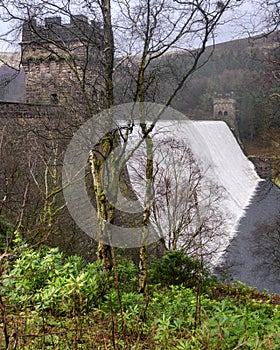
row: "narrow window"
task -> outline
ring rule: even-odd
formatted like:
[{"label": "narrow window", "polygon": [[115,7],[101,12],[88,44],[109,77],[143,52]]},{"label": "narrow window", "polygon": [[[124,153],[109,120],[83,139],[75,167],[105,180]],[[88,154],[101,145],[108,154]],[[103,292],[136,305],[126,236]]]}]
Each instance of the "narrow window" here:
[{"label": "narrow window", "polygon": [[58,104],[58,95],[55,93],[54,93],[50,95],[51,103],[54,104]]},{"label": "narrow window", "polygon": [[224,116],[228,116],[228,111],[224,111]]}]

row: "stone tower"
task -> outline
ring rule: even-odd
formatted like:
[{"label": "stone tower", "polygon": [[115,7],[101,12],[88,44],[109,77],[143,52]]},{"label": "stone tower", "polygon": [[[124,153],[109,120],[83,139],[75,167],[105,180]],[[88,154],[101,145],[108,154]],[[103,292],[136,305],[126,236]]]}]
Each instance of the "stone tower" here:
[{"label": "stone tower", "polygon": [[236,131],[237,130],[236,117],[236,101],[233,97],[232,95],[219,96],[217,95],[213,100],[213,115],[214,119],[218,120],[222,120],[226,122],[231,129]]},{"label": "stone tower", "polygon": [[97,97],[96,81],[100,75],[100,65],[97,69],[97,58],[100,57],[100,52],[102,40],[102,33],[100,27],[94,22],[89,23],[88,18],[83,15],[71,16],[70,23],[66,24],[62,23],[61,17],[55,17],[45,18],[44,24],[40,24],[34,19],[25,22],[23,26],[21,47],[22,51],[22,63],[26,76],[26,102],[45,104],[57,104],[67,101],[70,105],[71,101],[81,101],[81,96],[84,93],[90,94],[91,98]]}]

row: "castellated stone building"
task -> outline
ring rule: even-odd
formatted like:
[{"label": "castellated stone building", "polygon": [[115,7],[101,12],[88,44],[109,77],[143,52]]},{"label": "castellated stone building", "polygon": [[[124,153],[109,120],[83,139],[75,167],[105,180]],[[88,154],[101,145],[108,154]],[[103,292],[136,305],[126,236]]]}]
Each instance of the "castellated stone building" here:
[{"label": "castellated stone building", "polygon": [[[0,212],[11,224],[23,226],[25,239],[29,241],[45,232],[46,227],[49,233],[47,243],[54,246],[59,246],[71,254],[77,253],[91,259],[95,256],[89,248],[93,243],[89,237],[78,229],[65,209],[61,215],[54,215],[55,209],[51,204],[55,202],[57,207],[64,205],[63,193],[48,197],[52,191],[60,186],[64,151],[76,128],[86,119],[96,112],[95,107],[100,105],[102,76],[102,31],[97,23],[89,21],[86,16],[71,16],[69,23],[63,23],[60,17],[46,18],[43,23],[32,19],[25,22],[22,31],[21,53],[16,65],[9,64],[7,55],[0,57],[0,74],[3,78],[4,91],[2,98],[0,92],[0,149],[1,153],[0,190]],[[49,211],[44,213],[47,204]],[[20,86],[22,91],[17,91]]]},{"label": "castellated stone building", "polygon": [[214,97],[213,102],[213,115],[214,119],[220,120],[224,120],[228,125],[231,129],[237,131],[236,112],[236,101],[232,95],[233,94],[228,94],[224,96],[220,95]]},{"label": "castellated stone building", "polygon": [[23,26],[21,48],[22,56],[21,61],[26,77],[26,103],[55,104],[65,103],[70,104],[75,101],[84,101],[88,97],[92,100],[98,100],[98,89],[100,92],[100,58],[102,46],[102,31],[96,22],[89,22],[87,17],[83,15],[76,15],[71,17],[70,23],[62,23],[61,17],[57,17],[45,18],[44,23],[37,23],[35,18],[25,22]]}]

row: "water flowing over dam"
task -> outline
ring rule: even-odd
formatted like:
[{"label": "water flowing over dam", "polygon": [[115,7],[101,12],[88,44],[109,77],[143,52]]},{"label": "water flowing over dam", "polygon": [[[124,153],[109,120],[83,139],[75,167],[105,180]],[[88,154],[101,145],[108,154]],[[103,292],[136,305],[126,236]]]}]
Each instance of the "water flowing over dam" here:
[{"label": "water flowing over dam", "polygon": [[[266,289],[272,292],[280,293],[280,265],[276,266],[278,253],[275,249],[279,246],[279,233],[277,243],[277,227],[279,227],[280,209],[280,189],[270,181],[259,177],[252,162],[246,157],[232,132],[225,122],[219,121],[161,121],[156,124],[154,132],[154,144],[159,144],[167,137],[187,144],[200,167],[203,179],[205,189],[211,180],[222,190],[223,195],[218,204],[218,209],[223,215],[223,235],[214,237],[207,244],[214,252],[211,257],[210,263],[217,273],[222,270],[236,281],[241,281],[262,290]],[[184,190],[184,179],[180,185]],[[160,160],[166,165],[167,159]],[[159,157],[155,154],[155,160]]]}]

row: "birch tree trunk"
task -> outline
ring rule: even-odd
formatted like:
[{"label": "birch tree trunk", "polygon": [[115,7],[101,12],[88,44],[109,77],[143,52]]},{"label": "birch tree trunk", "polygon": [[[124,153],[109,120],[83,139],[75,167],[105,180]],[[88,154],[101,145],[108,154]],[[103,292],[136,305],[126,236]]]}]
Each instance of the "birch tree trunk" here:
[{"label": "birch tree trunk", "polygon": [[147,126],[145,121],[140,123],[142,131],[143,137],[145,137],[146,151],[146,188],[144,208],[143,219],[142,244],[140,248],[139,257],[139,293],[144,294],[148,299],[148,271],[147,267],[148,247],[147,243],[149,232],[150,220],[152,205],[153,183],[153,142],[152,137],[148,131]]},{"label": "birch tree trunk", "polygon": [[[108,135],[103,139],[99,150],[92,150],[90,154],[90,164],[94,185],[97,207],[97,214],[99,223],[98,227],[99,231],[99,241],[97,251],[97,259],[102,261],[104,269],[108,271],[112,269],[113,265],[112,256],[112,246],[104,244],[103,237],[106,237],[109,243],[111,234],[108,224],[112,223],[114,216],[114,207],[106,198],[102,181],[104,174],[104,170],[105,162],[109,155],[112,149],[112,145],[116,136],[114,133]],[[111,17],[111,0],[101,0],[100,3],[102,13],[104,29],[104,76],[105,94],[104,107],[109,108],[113,106],[114,102],[113,77],[114,59],[114,38]]]}]

